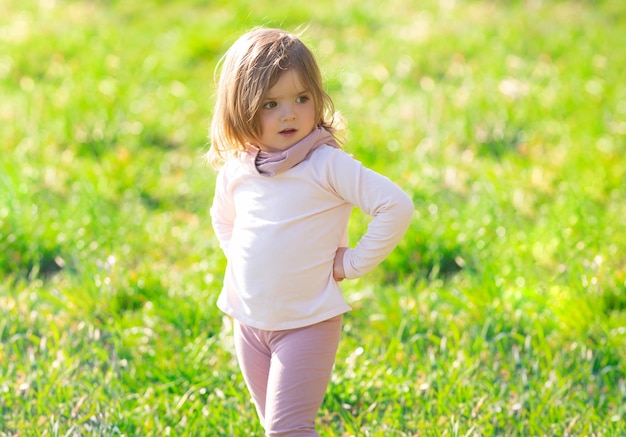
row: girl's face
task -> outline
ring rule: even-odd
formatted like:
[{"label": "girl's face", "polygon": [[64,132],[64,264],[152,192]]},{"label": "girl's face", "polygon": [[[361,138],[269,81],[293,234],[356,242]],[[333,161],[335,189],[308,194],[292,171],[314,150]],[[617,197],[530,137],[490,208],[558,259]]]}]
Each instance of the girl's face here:
[{"label": "girl's face", "polygon": [[276,84],[270,88],[260,110],[260,118],[262,131],[260,149],[267,152],[278,152],[286,150],[308,135],[315,128],[315,107],[311,92],[303,86],[298,73],[292,69],[284,72],[279,78]]}]

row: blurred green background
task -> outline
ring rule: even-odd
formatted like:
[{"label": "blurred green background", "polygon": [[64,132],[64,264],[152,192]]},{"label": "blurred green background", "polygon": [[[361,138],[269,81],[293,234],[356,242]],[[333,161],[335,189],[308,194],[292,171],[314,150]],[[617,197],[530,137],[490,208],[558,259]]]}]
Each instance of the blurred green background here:
[{"label": "blurred green background", "polygon": [[[347,317],[333,379],[320,414],[319,433],[324,436],[499,435],[621,435],[626,428],[626,86],[626,4],[621,0],[506,1],[428,0],[281,2],[206,1],[4,0],[0,12],[0,436],[37,435],[263,435],[231,351],[230,322],[214,307],[225,265],[208,219],[216,173],[203,162],[213,101],[214,68],[220,56],[241,33],[259,25],[304,31],[303,38],[318,57],[329,93],[349,123],[346,149],[366,165],[389,176],[411,194],[416,206],[414,221],[404,241],[379,269],[361,279],[344,283],[346,297],[354,309]],[[368,218],[355,211],[350,229],[353,241],[366,230]]]}]

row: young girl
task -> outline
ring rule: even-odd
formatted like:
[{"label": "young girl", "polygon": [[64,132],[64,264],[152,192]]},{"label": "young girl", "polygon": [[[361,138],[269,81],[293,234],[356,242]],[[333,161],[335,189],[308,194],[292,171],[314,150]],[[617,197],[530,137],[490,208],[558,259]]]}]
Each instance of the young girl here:
[{"label": "young girl", "polygon": [[[316,436],[315,420],[329,381],[339,341],[343,314],[349,310],[338,284],[341,280],[360,277],[374,268],[393,250],[409,226],[413,211],[412,200],[389,179],[364,167],[341,149],[335,137],[337,120],[331,99],[323,89],[320,71],[312,53],[297,36],[280,30],[259,28],[241,36],[223,56],[211,129],[211,147],[207,156],[219,171],[211,213],[214,230],[227,259],[223,290],[218,299],[218,307],[233,318],[236,355],[244,378],[267,436]],[[354,205],[373,217],[367,231],[353,248],[347,248],[347,224]]]}]

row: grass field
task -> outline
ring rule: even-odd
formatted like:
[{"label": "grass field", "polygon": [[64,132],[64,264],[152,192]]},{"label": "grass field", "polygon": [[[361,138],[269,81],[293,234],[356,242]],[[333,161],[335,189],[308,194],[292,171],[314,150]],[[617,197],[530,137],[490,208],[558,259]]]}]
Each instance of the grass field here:
[{"label": "grass field", "polygon": [[[354,310],[347,315],[333,379],[319,416],[322,436],[579,436],[614,436],[626,434],[626,43],[626,6],[622,0],[505,1],[427,0],[282,2],[206,1],[5,0],[0,3],[0,436],[258,436],[263,435],[233,356],[229,321],[215,308],[225,263],[208,220],[215,174],[203,161],[213,100],[213,70],[220,55],[240,33],[257,25],[307,29],[302,38],[316,51],[331,96],[349,122],[347,149],[367,165],[388,175],[412,195],[417,211],[405,240],[380,268],[360,280],[344,282],[345,295]],[[365,230],[368,218],[355,211],[350,231],[354,239]]]}]

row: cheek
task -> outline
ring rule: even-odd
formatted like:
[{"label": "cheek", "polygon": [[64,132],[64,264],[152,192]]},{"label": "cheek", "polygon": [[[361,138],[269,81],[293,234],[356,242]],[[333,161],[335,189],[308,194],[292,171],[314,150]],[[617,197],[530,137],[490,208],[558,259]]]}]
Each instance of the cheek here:
[{"label": "cheek", "polygon": [[311,104],[310,106],[308,105],[305,110],[304,113],[307,117],[312,119],[315,120],[321,116],[316,109],[315,105]]},{"label": "cheek", "polygon": [[259,121],[260,121],[261,128],[264,126],[269,126],[274,123],[274,119],[271,115],[270,113],[265,113],[260,117]]}]

